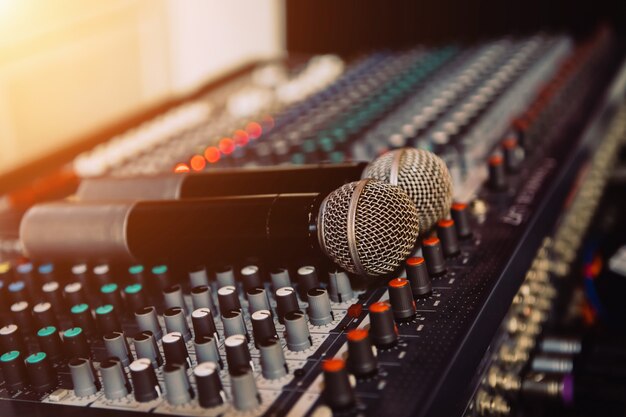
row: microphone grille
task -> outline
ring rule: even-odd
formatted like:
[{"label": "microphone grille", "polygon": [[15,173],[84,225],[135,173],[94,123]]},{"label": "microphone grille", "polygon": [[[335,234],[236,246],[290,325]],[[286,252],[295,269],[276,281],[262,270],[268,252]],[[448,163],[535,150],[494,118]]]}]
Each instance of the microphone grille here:
[{"label": "microphone grille", "polygon": [[403,148],[385,153],[367,166],[363,173],[362,178],[372,178],[398,186],[404,190],[414,202],[418,210],[420,218],[420,227],[422,231],[430,230],[438,220],[447,216],[452,202],[453,187],[451,177],[445,162],[436,155],[426,150],[411,148]]},{"label": "microphone grille", "polygon": [[405,192],[398,187],[375,180],[362,180],[346,184],[329,194],[322,204],[318,219],[319,241],[322,248],[330,258],[348,272],[364,275],[378,276],[392,272],[408,257],[413,249],[419,233],[419,217],[415,205]]}]

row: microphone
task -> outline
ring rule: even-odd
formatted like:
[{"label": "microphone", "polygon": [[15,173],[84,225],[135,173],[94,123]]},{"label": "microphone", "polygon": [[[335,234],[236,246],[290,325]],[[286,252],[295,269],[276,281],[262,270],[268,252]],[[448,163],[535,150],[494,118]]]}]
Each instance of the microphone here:
[{"label": "microphone", "polygon": [[448,215],[452,200],[452,180],[444,161],[432,152],[414,148],[401,148],[384,154],[371,163],[360,162],[329,164],[212,170],[204,173],[168,174],[148,177],[84,179],[77,190],[77,199],[84,201],[123,200],[144,200],[181,199],[226,196],[286,193],[329,192],[343,184],[363,178],[372,178],[401,187],[413,199],[420,214],[420,226],[423,231],[430,230],[438,220]]},{"label": "microphone", "polygon": [[330,259],[346,271],[361,275],[380,276],[394,271],[411,253],[419,233],[419,218],[417,209],[407,194],[398,187],[375,180],[368,179],[346,184],[329,193],[281,194],[167,201],[61,202],[36,205],[26,212],[20,225],[20,235],[26,255],[36,260],[125,261],[148,263],[192,263],[221,262],[246,253],[271,258],[287,259],[301,253],[322,259]]}]

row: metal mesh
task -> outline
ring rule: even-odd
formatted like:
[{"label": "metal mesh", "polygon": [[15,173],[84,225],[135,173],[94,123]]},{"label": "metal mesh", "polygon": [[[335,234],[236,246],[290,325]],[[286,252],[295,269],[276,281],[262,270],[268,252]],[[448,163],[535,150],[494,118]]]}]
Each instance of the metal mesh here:
[{"label": "metal mesh", "polygon": [[370,164],[363,172],[363,178],[373,178],[385,182],[391,183],[392,164],[397,163],[397,185],[403,189],[415,203],[420,217],[420,229],[424,232],[431,229],[438,220],[448,216],[452,200],[452,179],[444,161],[433,153],[424,150],[411,148],[405,148],[385,153]]},{"label": "metal mesh", "polygon": [[321,243],[325,251],[336,263],[349,272],[376,276],[392,272],[408,257],[415,244],[419,230],[419,219],[417,209],[406,193],[397,187],[370,179],[366,184],[357,202],[354,226],[355,245],[359,260],[355,260],[351,254],[348,228],[350,204],[358,182],[349,183],[336,190],[327,197],[320,217]]}]

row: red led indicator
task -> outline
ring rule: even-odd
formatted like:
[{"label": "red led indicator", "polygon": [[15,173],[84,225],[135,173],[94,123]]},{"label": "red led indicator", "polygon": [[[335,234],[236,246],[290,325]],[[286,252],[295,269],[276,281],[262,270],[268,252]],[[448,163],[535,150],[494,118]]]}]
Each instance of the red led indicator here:
[{"label": "red led indicator", "polygon": [[242,147],[247,145],[249,141],[249,135],[245,130],[239,129],[233,133],[233,138],[237,146]]},{"label": "red led indicator", "polygon": [[262,135],[263,131],[262,127],[259,123],[253,122],[251,122],[246,125],[246,129],[245,129],[248,133],[251,139],[256,139],[260,137]]},{"label": "red led indicator", "polygon": [[501,156],[499,155],[495,155],[489,158],[489,164],[493,166],[501,165],[503,161]]},{"label": "red led indicator", "polygon": [[174,168],[174,172],[177,173],[188,173],[190,170],[189,166],[185,163],[178,163]]},{"label": "red led indicator", "polygon": [[220,150],[218,148],[214,147],[209,147],[204,151],[204,156],[209,163],[214,163],[218,162],[221,156]]},{"label": "red led indicator", "polygon": [[235,142],[230,138],[225,137],[220,140],[218,145],[221,152],[226,155],[231,154],[235,149]]},{"label": "red led indicator", "polygon": [[204,157],[200,155],[194,155],[190,160],[190,166],[192,170],[197,171],[202,171],[206,166],[206,161]]}]

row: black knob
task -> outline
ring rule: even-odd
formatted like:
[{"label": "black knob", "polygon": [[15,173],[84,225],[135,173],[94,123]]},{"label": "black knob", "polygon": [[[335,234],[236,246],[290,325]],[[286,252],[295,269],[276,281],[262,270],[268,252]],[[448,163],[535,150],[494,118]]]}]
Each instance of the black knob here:
[{"label": "black knob", "polygon": [[178,332],[172,332],[163,336],[162,341],[163,348],[166,364],[181,364],[188,368],[191,364],[188,352],[182,334]]},{"label": "black knob", "polygon": [[91,353],[90,348],[83,330],[79,327],[74,327],[63,332],[63,345],[65,354],[68,360],[76,357],[83,358],[91,358]]},{"label": "black knob", "polygon": [[193,372],[195,377],[198,394],[198,401],[200,406],[204,408],[209,408],[218,406],[223,404],[225,396],[219,375],[219,367],[213,362],[202,362],[195,367]]},{"label": "black knob", "polygon": [[43,302],[37,304],[33,306],[33,316],[35,320],[35,323],[39,328],[49,326],[57,326],[57,317],[56,313],[49,302]]},{"label": "black knob", "polygon": [[1,353],[12,351],[24,351],[24,343],[23,336],[18,325],[14,324],[10,324],[0,328],[0,345]]},{"label": "black knob", "polygon": [[123,306],[121,294],[119,287],[116,283],[109,283],[101,286],[100,291],[100,297],[104,305],[112,305],[117,312],[123,312]]},{"label": "black knob", "polygon": [[136,283],[141,285],[145,288],[147,284],[144,265],[136,264],[130,266],[127,271],[131,283]]},{"label": "black knob", "polygon": [[410,320],[416,315],[416,309],[408,279],[402,278],[396,278],[389,281],[388,286],[389,297],[394,318],[398,321],[403,321]]},{"label": "black knob", "polygon": [[283,287],[276,290],[275,297],[277,305],[276,309],[279,322],[284,324],[284,317],[288,312],[299,310],[299,306],[295,290],[291,287]]},{"label": "black knob", "polygon": [[25,335],[31,332],[33,328],[33,320],[29,303],[26,301],[20,301],[12,304],[10,308],[11,314],[13,318],[13,322],[20,328],[21,332]]},{"label": "black knob", "polygon": [[422,249],[427,268],[430,276],[437,277],[442,275],[446,272],[446,267],[442,249],[441,247],[440,240],[436,237],[429,237],[431,238],[424,239],[422,243]]},{"label": "black knob", "polygon": [[355,403],[355,397],[353,389],[351,385],[344,361],[339,359],[324,360],[322,365],[324,377],[324,387],[323,396],[327,404],[334,410],[344,410],[352,407]]},{"label": "black knob", "polygon": [[347,366],[351,373],[358,377],[367,377],[377,373],[377,361],[368,331],[363,329],[355,329],[347,332],[348,348],[348,353]]},{"label": "black knob", "polygon": [[166,288],[172,285],[171,279],[168,267],[165,265],[159,265],[152,267],[151,272],[152,276],[151,282],[155,282],[155,293],[160,293]]},{"label": "black knob", "polygon": [[56,327],[52,326],[48,326],[40,329],[37,333],[37,340],[41,351],[45,352],[50,359],[50,360],[55,361],[63,356],[63,352],[61,339]]},{"label": "black knob", "polygon": [[396,344],[398,339],[397,328],[394,322],[390,305],[386,302],[376,302],[369,306],[370,324],[370,336],[373,342],[377,347],[384,348],[392,346]]},{"label": "black knob", "polygon": [[455,223],[456,228],[459,238],[464,239],[471,237],[472,233],[469,218],[467,205],[463,203],[454,203],[451,208],[451,215]]},{"label": "black knob", "polygon": [[506,177],[503,159],[500,155],[495,155],[490,157],[488,161],[488,176],[489,174],[488,184],[491,189],[495,191],[499,191],[506,188]]},{"label": "black knob", "polygon": [[0,357],[0,366],[5,383],[4,386],[9,392],[14,392],[23,389],[27,378],[25,364],[22,356],[20,352],[15,350],[4,353]]},{"label": "black knob", "polygon": [[77,304],[71,307],[70,312],[71,320],[75,328],[76,327],[80,327],[84,331],[86,335],[91,335],[95,333],[95,326],[93,317],[92,312],[88,305],[84,303],[80,304]]},{"label": "black knob", "polygon": [[105,334],[113,332],[122,331],[122,328],[116,312],[112,304],[107,304],[99,307],[95,309],[96,317],[97,327],[100,334]]},{"label": "black knob", "polygon": [[449,257],[454,256],[460,253],[460,249],[458,241],[456,229],[454,221],[450,219],[444,219],[438,221],[437,226],[437,233],[442,245],[443,252],[445,256]]},{"label": "black knob", "polygon": [[251,315],[251,320],[255,345],[258,349],[260,343],[268,339],[278,339],[278,335],[276,331],[272,315],[269,310],[258,310]]},{"label": "black knob", "polygon": [[60,285],[57,281],[51,281],[47,282],[41,286],[41,291],[46,301],[51,304],[52,307],[57,314],[65,311],[65,303],[63,298],[62,291]]},{"label": "black knob", "polygon": [[308,291],[312,289],[320,286],[318,277],[316,269],[314,266],[302,266],[297,271],[298,293],[302,300],[306,300]]},{"label": "black knob", "polygon": [[247,265],[240,270],[241,274],[243,289],[246,293],[254,288],[262,287],[263,284],[259,268],[255,265]]},{"label": "black knob", "polygon": [[417,298],[424,298],[429,296],[432,292],[432,285],[426,266],[424,259],[421,257],[412,257],[407,260],[405,266],[408,281],[410,283],[413,296]]},{"label": "black knob", "polygon": [[101,286],[112,282],[110,266],[106,264],[101,264],[94,266],[92,270],[94,279],[96,283],[96,289],[99,290]]},{"label": "black knob", "polygon": [[124,294],[126,309],[126,311],[131,312],[135,312],[149,305],[143,289],[142,285],[138,283],[134,283],[129,285],[124,288]]},{"label": "black knob", "polygon": [[518,140],[514,137],[509,137],[502,142],[502,149],[504,157],[504,160],[506,171],[510,173],[514,173],[518,171],[522,162],[524,158],[524,152],[523,148],[518,145]]},{"label": "black knob", "polygon": [[37,352],[27,357],[25,361],[27,373],[31,386],[36,393],[43,393],[53,389],[58,385],[58,381],[56,373],[47,356],[44,352]]},{"label": "black knob", "polygon": [[236,369],[243,366],[253,368],[250,353],[248,347],[247,341],[244,335],[233,335],[225,339],[225,345],[226,357],[229,370]]},{"label": "black knob", "polygon": [[228,285],[218,289],[218,299],[220,314],[223,314],[229,311],[236,310],[241,311],[241,306],[238,294],[235,286]]},{"label": "black knob", "polygon": [[79,304],[84,303],[86,298],[84,288],[81,282],[76,281],[68,284],[63,288],[63,294],[66,301],[67,305],[72,306]]},{"label": "black knob", "polygon": [[162,391],[157,379],[154,368],[153,368],[149,359],[145,358],[140,358],[131,363],[129,367],[130,369],[132,383],[134,390],[134,397],[139,402],[148,402],[156,399],[161,396]]},{"label": "black knob", "polygon": [[213,317],[211,310],[208,308],[205,307],[194,310],[191,316],[192,320],[192,324],[194,332],[194,337],[197,339],[203,336],[208,336],[218,338],[218,334]]}]

